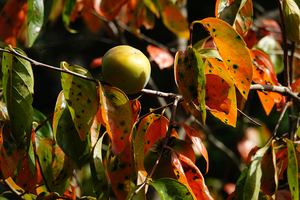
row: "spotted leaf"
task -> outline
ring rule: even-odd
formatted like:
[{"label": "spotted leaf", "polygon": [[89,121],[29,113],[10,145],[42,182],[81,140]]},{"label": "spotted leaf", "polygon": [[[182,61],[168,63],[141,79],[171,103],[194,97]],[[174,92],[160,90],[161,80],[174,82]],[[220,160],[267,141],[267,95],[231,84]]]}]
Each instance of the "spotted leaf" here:
[{"label": "spotted leaf", "polygon": [[[146,153],[150,147],[152,147],[159,138],[161,138],[165,137],[166,134],[168,129],[169,124],[169,120],[165,117],[161,115],[156,120],[151,123],[146,132],[145,143],[144,149],[144,153]],[[171,137],[175,137],[178,138],[178,136],[174,129],[173,128],[171,135]]]},{"label": "spotted leaf", "polygon": [[207,57],[205,62],[206,84],[206,96],[205,98],[206,104],[210,109],[211,114],[220,119],[224,123],[236,127],[237,113],[236,90],[233,81],[230,76],[227,72],[222,60],[217,59],[215,58]]},{"label": "spotted leaf", "polygon": [[[196,197],[197,199],[212,200],[213,200],[212,196],[211,196],[207,186],[206,185],[204,181],[204,178],[202,174],[195,164],[192,161],[182,154],[178,152],[176,152],[176,157],[177,155],[181,167],[176,167],[176,168],[181,170],[181,172],[185,177],[189,187],[190,187],[193,193]],[[174,151],[172,151],[172,164],[176,164],[174,162]]]},{"label": "spotted leaf", "polygon": [[126,198],[131,190],[135,187],[135,183],[136,177],[133,158],[131,142],[128,141],[123,151],[116,155],[113,153],[111,148],[108,150],[110,151],[108,156],[109,156],[107,160],[107,173],[110,179],[111,185],[114,192],[118,200],[119,199],[126,199]]},{"label": "spotted leaf", "polygon": [[210,33],[222,59],[227,70],[230,74],[234,81],[235,85],[245,99],[247,99],[249,92],[252,79],[252,61],[247,47],[241,36],[228,24],[220,19],[212,18],[204,18],[201,22],[206,28]]},{"label": "spotted leaf", "polygon": [[200,123],[205,124],[206,117],[205,98],[205,83],[206,83],[204,71],[202,58],[198,51],[191,47],[188,47],[187,51],[178,51],[175,57],[174,72],[175,70],[175,80],[178,87],[180,91],[183,96],[187,106],[189,110],[193,115]]},{"label": "spotted leaf", "polygon": [[[11,129],[14,138],[19,142],[24,140],[26,134],[29,139],[32,131],[33,112],[32,101],[33,103],[34,84],[33,73],[31,65],[29,62],[21,58],[8,53],[3,53],[2,67],[3,79],[3,94],[7,109],[10,121]],[[22,55],[27,56],[21,49],[15,48],[13,49]]]},{"label": "spotted leaf", "polygon": [[[65,99],[67,103],[76,129],[82,141],[85,141],[88,134],[93,123],[94,118],[97,112],[99,103],[98,100],[96,83],[65,73],[60,74],[62,77],[61,82]],[[79,66],[74,65],[70,65],[65,62],[61,62],[61,67],[85,76],[91,77],[91,74],[85,69]]]},{"label": "spotted leaf", "polygon": [[72,119],[69,108],[67,104],[67,100],[64,98],[64,94],[61,92],[58,97],[55,108],[55,111],[53,119],[53,130],[54,136],[58,145],[69,158],[75,163],[78,168],[80,168],[84,165],[86,161],[89,156],[91,148],[91,141],[90,132],[86,136],[86,140],[82,141],[77,132],[76,127]]},{"label": "spotted leaf", "polygon": [[100,89],[100,96],[101,112],[103,120],[106,125],[106,129],[108,134],[112,141],[112,151],[114,154],[118,154],[124,150],[127,145],[129,136],[130,136],[133,126],[133,117],[132,110],[130,102],[125,94],[119,89],[115,87],[106,86],[101,84]]}]

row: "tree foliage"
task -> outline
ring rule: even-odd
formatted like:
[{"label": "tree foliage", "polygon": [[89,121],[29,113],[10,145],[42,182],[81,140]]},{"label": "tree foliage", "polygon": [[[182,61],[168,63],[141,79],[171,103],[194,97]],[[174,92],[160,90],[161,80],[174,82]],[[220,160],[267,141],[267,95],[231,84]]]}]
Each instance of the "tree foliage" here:
[{"label": "tree foliage", "polygon": [[[152,189],[157,191],[161,199],[223,199],[212,186],[207,184],[199,166],[184,155],[168,146],[169,137],[180,138],[179,127],[184,131],[185,139],[193,145],[206,164],[204,168],[205,173],[209,172],[210,164],[210,152],[207,148],[207,138],[228,155],[241,171],[232,190],[225,190],[229,183],[224,183],[224,191],[228,192],[226,199],[299,199],[299,166],[300,162],[299,95],[300,80],[298,47],[300,23],[300,5],[298,0],[278,0],[281,27],[275,21],[260,18],[253,22],[254,16],[253,2],[249,0],[216,0],[214,17],[209,17],[189,23],[179,8],[185,6],[185,2],[177,0],[65,0],[44,1],[40,0],[8,0],[0,13],[0,35],[2,42],[2,64],[0,114],[0,159],[1,183],[4,188],[0,198],[49,199],[145,199]],[[78,20],[82,20],[90,31],[95,34],[104,29],[108,36],[114,38],[115,34],[111,24],[117,27],[120,41],[125,30],[132,33],[142,41],[148,41],[147,51],[154,64],[162,70],[172,68],[178,93],[146,89],[141,90],[139,95],[170,99],[170,103],[151,109],[141,116],[142,107],[145,103],[139,100],[139,96],[127,96],[122,90],[107,84],[105,80],[94,78],[87,68],[61,61],[60,67],[54,67],[29,58],[24,49],[33,47],[43,27],[58,20],[59,15],[66,30],[77,35],[78,31],[73,25]],[[34,92],[35,79],[33,66],[49,68],[60,72],[62,90],[58,95],[52,114],[48,117],[33,107]],[[163,137],[164,139],[158,163],[165,149],[171,150],[171,163],[177,179],[165,178],[155,180],[151,178],[154,170],[161,170],[154,165],[151,174],[146,172],[143,161],[147,150]],[[145,36],[141,30],[154,28],[158,20],[176,37],[188,40],[185,50],[177,50],[174,56],[163,45]],[[214,137],[208,128],[217,124],[223,124],[227,127],[235,128],[243,122],[248,119],[243,139],[236,144],[239,155],[234,154],[231,150]],[[276,109],[280,116],[272,135],[261,119],[252,119],[242,111],[250,100],[250,91],[256,91],[266,115],[271,117]],[[84,173],[81,184],[92,184],[92,193],[87,196],[82,196],[78,181],[79,171],[87,169],[90,173]],[[193,41],[194,27],[199,23],[208,36],[197,42]],[[284,134],[279,134],[278,129],[286,112],[290,123]],[[178,108],[184,108],[188,119],[192,116],[192,122],[178,117]],[[91,66],[95,68],[101,65],[101,58],[96,58]],[[283,75],[283,82],[279,82],[276,75]],[[171,116],[165,114],[171,106]],[[283,55],[274,54],[279,49]]]}]

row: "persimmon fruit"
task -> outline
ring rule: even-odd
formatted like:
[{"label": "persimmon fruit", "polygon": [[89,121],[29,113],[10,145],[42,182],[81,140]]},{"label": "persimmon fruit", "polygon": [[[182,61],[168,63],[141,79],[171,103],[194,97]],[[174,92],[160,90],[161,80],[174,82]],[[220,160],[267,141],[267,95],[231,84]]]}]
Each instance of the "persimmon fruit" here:
[{"label": "persimmon fruit", "polygon": [[[175,175],[171,161],[171,151],[169,148],[165,148],[162,157],[155,170],[152,176],[152,179],[155,180],[162,178],[170,178],[177,179],[176,175]],[[161,138],[157,140],[157,141],[146,153],[144,159],[144,167],[148,174],[150,174],[152,169],[156,162],[159,156],[161,149],[163,145],[163,139],[165,138]],[[194,163],[195,163],[195,154],[193,149],[189,143],[183,140],[174,137],[170,137],[170,141],[168,146],[177,151],[181,153],[187,157]]]},{"label": "persimmon fruit", "polygon": [[123,91],[127,94],[134,94],[139,92],[145,87],[149,80],[151,72],[151,66],[149,61],[147,57],[139,50],[130,46],[126,45],[120,45],[115,47],[114,47],[107,51],[103,57],[102,62],[102,73],[103,77],[107,82],[113,86],[117,87]]}]

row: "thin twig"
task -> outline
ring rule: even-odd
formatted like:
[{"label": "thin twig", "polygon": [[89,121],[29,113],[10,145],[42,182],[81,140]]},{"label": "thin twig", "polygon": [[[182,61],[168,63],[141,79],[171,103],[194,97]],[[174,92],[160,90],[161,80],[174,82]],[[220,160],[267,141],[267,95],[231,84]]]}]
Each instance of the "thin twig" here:
[{"label": "thin twig", "polygon": [[63,69],[49,65],[42,63],[27,57],[17,52],[13,49],[8,49],[8,50],[0,48],[0,52],[4,52],[9,53],[24,59],[30,62],[32,65],[37,66],[44,67],[53,70],[65,73],[76,76],[77,77],[90,81],[97,83],[99,82],[99,80],[73,72],[69,70]]},{"label": "thin twig", "polygon": [[261,128],[262,125],[251,118],[243,112],[238,108],[237,107],[238,112],[239,112],[250,121],[257,125],[258,126],[260,126]]},{"label": "thin twig", "polygon": [[45,120],[36,127],[34,131],[36,132],[44,125],[53,117],[54,113],[53,111]]},{"label": "thin twig", "polygon": [[281,122],[286,111],[288,107],[291,103],[290,100],[289,102],[285,102],[287,103],[285,104],[279,118],[277,123],[274,129],[273,134],[266,143],[265,146],[265,147],[269,145],[272,140],[276,137],[277,133],[277,131]]},{"label": "thin twig", "polygon": [[286,96],[291,98],[298,103],[300,103],[300,99],[297,95],[299,94],[291,91],[288,87],[283,86],[267,85],[265,85],[255,84],[250,86],[250,90],[268,91],[272,91]]}]

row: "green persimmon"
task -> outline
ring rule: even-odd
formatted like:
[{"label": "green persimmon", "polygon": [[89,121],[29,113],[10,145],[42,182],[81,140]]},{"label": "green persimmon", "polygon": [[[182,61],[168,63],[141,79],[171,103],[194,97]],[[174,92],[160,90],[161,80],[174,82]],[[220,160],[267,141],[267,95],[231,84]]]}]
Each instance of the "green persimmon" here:
[{"label": "green persimmon", "polygon": [[114,47],[107,51],[102,60],[102,73],[103,77],[107,82],[113,86],[117,87],[123,91],[127,94],[134,94],[139,92],[145,87],[149,80],[151,72],[151,66],[149,61],[147,57],[139,50],[127,45],[120,45],[115,47]]},{"label": "green persimmon", "polygon": [[[171,161],[171,150],[167,148],[164,151],[161,159],[157,166],[157,167],[152,176],[152,179],[156,180],[162,178],[170,178],[177,179],[177,178],[173,170],[173,167]],[[150,174],[152,169],[156,162],[159,156],[161,149],[163,145],[163,139],[165,138],[161,138],[157,140],[157,141],[146,153],[144,159],[144,167],[148,174]],[[187,157],[194,163],[195,163],[195,154],[193,149],[189,143],[183,140],[178,139],[178,138],[174,137],[170,138],[169,146],[173,149],[181,153]]]}]

